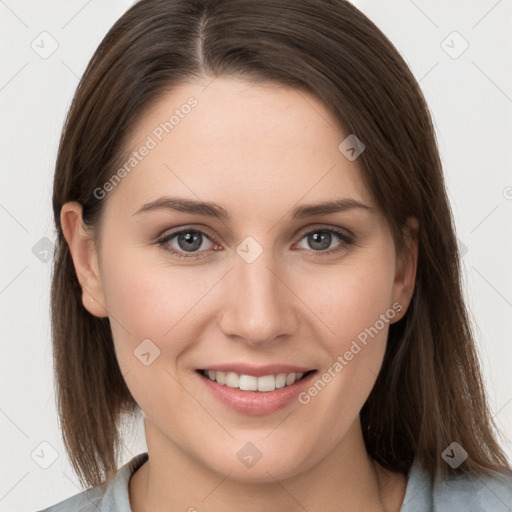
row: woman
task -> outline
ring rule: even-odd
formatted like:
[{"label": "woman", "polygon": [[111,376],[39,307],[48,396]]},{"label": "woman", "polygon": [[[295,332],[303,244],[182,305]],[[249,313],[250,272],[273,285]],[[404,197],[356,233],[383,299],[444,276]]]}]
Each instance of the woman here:
[{"label": "woman", "polygon": [[[180,0],[141,0],[119,19],[98,48],[77,90],[61,140],[54,184],[54,211],[59,237],[52,291],[52,319],[59,406],[65,444],[79,478],[93,488],[46,510],[210,510],[327,510],[424,511],[484,509],[505,511],[512,502],[512,471],[496,439],[461,290],[456,240],[430,115],[418,85],[396,49],[370,20],[344,0]],[[143,415],[148,450],[118,470],[119,428],[126,416]]]}]

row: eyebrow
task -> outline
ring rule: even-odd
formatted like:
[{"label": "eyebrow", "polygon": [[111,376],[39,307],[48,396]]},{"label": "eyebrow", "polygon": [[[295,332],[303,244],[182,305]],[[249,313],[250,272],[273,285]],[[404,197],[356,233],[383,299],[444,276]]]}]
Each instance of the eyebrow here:
[{"label": "eyebrow", "polygon": [[[231,215],[223,208],[215,203],[179,198],[166,197],[162,197],[145,204],[132,215],[137,215],[144,212],[159,210],[169,210],[199,215],[226,220],[231,220]],[[298,206],[292,209],[290,214],[293,219],[298,219],[313,216],[331,214],[356,209],[362,209],[373,213],[376,209],[357,200],[349,198],[345,198],[336,200],[323,202],[317,204],[303,205]]]}]

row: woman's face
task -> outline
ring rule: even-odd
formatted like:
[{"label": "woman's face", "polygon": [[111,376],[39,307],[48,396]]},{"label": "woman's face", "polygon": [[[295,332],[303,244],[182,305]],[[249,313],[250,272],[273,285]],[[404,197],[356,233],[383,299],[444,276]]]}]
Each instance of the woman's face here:
[{"label": "woman's face", "polygon": [[[288,477],[306,470],[333,453],[350,452],[360,431],[358,414],[374,384],[382,363],[389,325],[404,315],[413,289],[414,265],[397,258],[392,237],[362,179],[358,161],[350,150],[350,139],[339,149],[346,136],[323,104],[312,95],[288,88],[264,86],[229,78],[217,78],[210,82],[193,82],[176,88],[145,113],[131,142],[132,160],[96,194],[106,201],[97,258],[99,266],[83,285],[95,302],[84,301],[92,313],[98,314],[96,303],[104,304],[110,318],[119,365],[130,391],[144,413],[149,446],[156,453],[177,452],[203,467],[242,481],[260,482]],[[224,370],[224,380],[250,389],[237,390],[223,383],[223,374],[214,374],[222,383],[215,383],[199,371],[206,369]],[[283,374],[295,373],[306,373],[305,379],[283,389]],[[279,386],[275,391],[250,391],[254,384],[264,390]]]}]

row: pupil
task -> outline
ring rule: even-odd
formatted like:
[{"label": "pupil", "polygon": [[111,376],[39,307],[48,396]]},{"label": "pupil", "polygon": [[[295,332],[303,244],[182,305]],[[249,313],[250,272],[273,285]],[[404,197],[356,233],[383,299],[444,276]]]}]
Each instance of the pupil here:
[{"label": "pupil", "polygon": [[178,237],[178,243],[181,249],[183,250],[192,252],[200,248],[202,241],[202,236],[199,232],[192,232],[181,233]]},{"label": "pupil", "polygon": [[310,235],[310,244],[313,249],[325,250],[325,249],[329,248],[331,241],[331,234],[327,232],[318,232]]}]

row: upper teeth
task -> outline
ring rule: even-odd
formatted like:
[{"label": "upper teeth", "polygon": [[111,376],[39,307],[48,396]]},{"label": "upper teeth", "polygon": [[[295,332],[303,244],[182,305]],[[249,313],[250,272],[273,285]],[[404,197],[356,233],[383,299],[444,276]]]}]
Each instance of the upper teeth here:
[{"label": "upper teeth", "polygon": [[240,375],[234,372],[228,372],[205,370],[204,375],[209,377],[211,380],[223,385],[233,388],[238,388],[242,390],[267,392],[287,386],[292,384],[303,377],[304,373],[282,373],[275,375],[269,375],[258,377],[247,375]]}]

